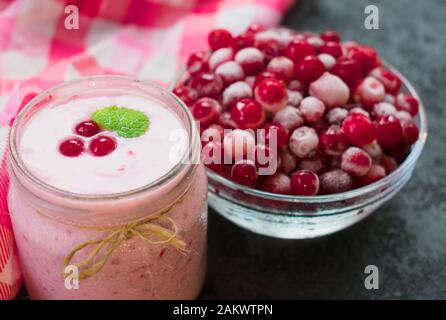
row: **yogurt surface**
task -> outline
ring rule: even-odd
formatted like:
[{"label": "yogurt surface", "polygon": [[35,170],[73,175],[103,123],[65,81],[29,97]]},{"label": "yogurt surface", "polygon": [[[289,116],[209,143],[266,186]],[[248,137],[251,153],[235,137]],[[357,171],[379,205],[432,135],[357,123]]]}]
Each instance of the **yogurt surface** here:
[{"label": "yogurt surface", "polygon": [[[178,162],[178,157],[172,157],[173,151],[183,150],[187,147],[188,139],[174,139],[174,134],[185,130],[178,116],[159,101],[131,95],[120,95],[73,99],[65,103],[44,108],[36,112],[28,121],[24,127],[18,146],[21,157],[28,170],[38,178],[48,184],[65,191],[81,194],[109,194],[129,191],[151,183],[169,172]],[[79,137],[84,140],[86,151],[78,157],[66,157],[59,152],[59,145],[64,139],[75,136],[74,127],[79,123],[88,119],[95,110],[113,105],[135,109],[143,112],[148,116],[150,123],[148,130],[141,136],[134,138],[123,138],[110,131],[100,132],[116,139],[117,147],[112,153],[102,157],[95,156],[88,151],[88,144],[92,138]]]}]

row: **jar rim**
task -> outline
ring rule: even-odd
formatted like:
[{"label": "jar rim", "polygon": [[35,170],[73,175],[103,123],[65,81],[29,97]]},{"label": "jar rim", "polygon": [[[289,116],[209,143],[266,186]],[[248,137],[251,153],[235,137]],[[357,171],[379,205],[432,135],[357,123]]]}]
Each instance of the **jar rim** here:
[{"label": "jar rim", "polygon": [[[47,191],[63,198],[68,198],[74,200],[92,202],[112,199],[117,200],[144,193],[157,188],[170,181],[195,161],[197,157],[196,153],[198,137],[198,132],[194,118],[189,109],[177,96],[153,81],[141,80],[131,76],[117,75],[96,75],[63,82],[39,93],[38,95],[29,101],[17,115],[11,128],[9,137],[10,157],[14,167],[18,169],[22,175],[33,183]],[[27,113],[38,103],[56,91],[73,85],[85,83],[92,83],[96,84],[105,81],[123,82],[129,84],[137,85],[139,89],[144,90],[144,87],[156,90],[166,95],[179,105],[181,110],[186,116],[189,134],[188,146],[181,157],[177,164],[166,173],[157,179],[147,184],[140,187],[122,192],[103,194],[85,194],[72,192],[58,188],[47,183],[33,174],[27,167],[19,154],[17,142],[18,134],[18,128]],[[114,84],[107,84],[108,88]],[[196,166],[191,166],[192,169]]]}]

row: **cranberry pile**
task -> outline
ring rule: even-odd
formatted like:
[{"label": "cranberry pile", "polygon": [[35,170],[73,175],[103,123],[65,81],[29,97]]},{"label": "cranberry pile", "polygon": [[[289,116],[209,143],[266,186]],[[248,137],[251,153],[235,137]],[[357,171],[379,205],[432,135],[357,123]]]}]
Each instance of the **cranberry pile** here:
[{"label": "cranberry pile", "polygon": [[[340,36],[334,31],[326,31],[319,35],[308,32],[297,32],[281,27],[267,30],[259,25],[252,25],[243,34],[233,35],[225,29],[214,30],[208,35],[209,50],[193,53],[187,61],[187,78],[172,91],[189,106],[193,115],[200,124],[203,148],[209,154],[219,151],[232,156],[245,156],[249,148],[271,152],[268,138],[274,130],[277,143],[277,170],[268,176],[258,175],[261,165],[256,156],[236,161],[230,164],[215,163],[207,164],[211,169],[235,182],[273,193],[313,196],[319,194],[330,194],[343,192],[375,182],[392,172],[403,161],[419,134],[417,125],[412,121],[418,112],[418,100],[408,93],[400,92],[402,81],[395,73],[383,67],[375,49],[369,46],[353,42],[341,42]],[[259,139],[251,130],[263,129],[263,139]]]},{"label": "cranberry pile", "polygon": [[101,129],[94,121],[88,120],[75,125],[74,132],[78,137],[69,137],[62,141],[59,146],[59,150],[62,155],[69,157],[76,157],[81,155],[86,149],[84,139],[80,137],[88,138],[92,138],[87,145],[92,155],[101,157],[111,153],[116,149],[116,142],[114,138],[104,134],[97,135],[101,132]]}]

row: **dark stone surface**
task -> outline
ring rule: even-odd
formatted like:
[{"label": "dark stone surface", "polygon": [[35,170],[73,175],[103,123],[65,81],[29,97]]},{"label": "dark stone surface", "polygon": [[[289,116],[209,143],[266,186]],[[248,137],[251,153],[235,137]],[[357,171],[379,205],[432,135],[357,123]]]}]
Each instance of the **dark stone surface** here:
[{"label": "dark stone surface", "polygon": [[[428,111],[429,125],[428,143],[419,161],[413,178],[401,192],[370,217],[349,229],[323,238],[301,241],[283,241],[260,236],[242,230],[211,211],[209,218],[209,242],[207,279],[201,297],[206,299],[271,298],[328,298],[353,299],[446,298],[446,198],[445,141],[446,61],[445,57],[446,43],[446,0],[427,1],[405,0],[367,1],[300,0],[284,19],[284,24],[295,29],[321,31],[328,28],[338,30],[345,39],[357,40],[375,46],[382,57],[400,70],[417,88]],[[367,31],[364,27],[364,7],[369,4],[377,4],[380,10],[380,30]],[[380,273],[380,290],[369,291],[364,288],[364,267],[370,264],[378,266]]]}]

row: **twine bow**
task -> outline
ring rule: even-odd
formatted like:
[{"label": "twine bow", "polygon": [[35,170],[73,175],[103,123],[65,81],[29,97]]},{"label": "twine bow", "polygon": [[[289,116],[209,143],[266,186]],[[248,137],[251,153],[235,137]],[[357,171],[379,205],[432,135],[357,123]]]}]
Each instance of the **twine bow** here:
[{"label": "twine bow", "polygon": [[[172,246],[182,252],[187,252],[186,246],[185,242],[177,237],[178,229],[173,219],[163,215],[166,213],[158,213],[140,221],[127,224],[121,226],[106,228],[91,228],[99,231],[106,230],[111,231],[105,238],[101,239],[87,241],[76,246],[64,259],[64,267],[70,266],[75,255],[79,252],[90,246],[96,246],[84,260],[74,264],[79,269],[79,280],[87,279],[100,271],[116,248],[117,248],[124,242],[136,236],[152,245],[157,244],[167,244]],[[168,221],[171,226],[170,229],[154,223],[155,221]],[[150,240],[154,235],[162,240]]]}]

